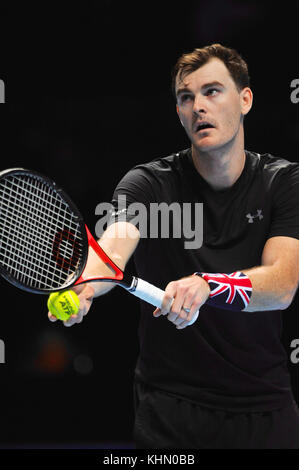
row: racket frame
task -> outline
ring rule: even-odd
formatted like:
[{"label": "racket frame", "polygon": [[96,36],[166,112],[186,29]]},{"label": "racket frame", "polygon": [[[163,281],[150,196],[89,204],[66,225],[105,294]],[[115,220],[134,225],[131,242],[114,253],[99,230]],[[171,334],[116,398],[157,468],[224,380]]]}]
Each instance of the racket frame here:
[{"label": "racket frame", "polygon": [[0,273],[3,278],[16,287],[28,292],[38,294],[48,294],[54,292],[66,290],[73,286],[82,275],[87,262],[88,252],[88,237],[85,224],[82,216],[77,207],[65,191],[60,187],[50,178],[34,170],[28,170],[24,168],[11,168],[0,172],[0,182],[4,178],[21,175],[36,178],[41,182],[50,186],[55,190],[68,205],[73,213],[80,228],[80,232],[82,239],[82,253],[79,266],[78,267],[75,274],[71,278],[69,283],[66,282],[62,287],[48,288],[37,288],[26,285],[19,281],[4,268],[0,265]]},{"label": "racket frame", "polygon": [[[136,277],[124,275],[123,271],[116,265],[100,246],[92,235],[89,229],[85,223],[81,213],[68,194],[51,179],[34,170],[28,170],[24,168],[12,168],[0,172],[0,184],[2,179],[11,176],[16,176],[21,175],[36,178],[41,182],[52,187],[68,205],[70,209],[73,213],[80,227],[80,232],[82,239],[82,254],[79,268],[77,270],[75,275],[73,275],[69,283],[64,283],[63,286],[49,289],[44,288],[42,289],[35,288],[25,285],[17,280],[5,269],[0,265],[0,273],[4,279],[16,287],[30,293],[43,294],[47,295],[53,292],[64,291],[69,289],[74,286],[90,282],[110,282],[115,283],[127,289],[134,289],[136,282]],[[84,278],[84,271],[88,257],[89,245],[103,261],[103,262],[115,271],[115,276],[101,277],[92,277]]]}]

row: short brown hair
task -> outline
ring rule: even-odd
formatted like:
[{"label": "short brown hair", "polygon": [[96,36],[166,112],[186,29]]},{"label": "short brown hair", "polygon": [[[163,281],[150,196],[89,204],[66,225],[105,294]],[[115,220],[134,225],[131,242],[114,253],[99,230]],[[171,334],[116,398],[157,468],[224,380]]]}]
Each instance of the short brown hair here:
[{"label": "short brown hair", "polygon": [[193,72],[208,62],[211,58],[218,58],[224,63],[227,68],[239,91],[248,86],[250,86],[250,79],[248,73],[248,67],[245,61],[236,50],[224,46],[220,44],[214,44],[201,48],[195,48],[192,52],[183,54],[178,60],[173,69],[172,74],[172,90],[175,97],[176,97],[175,87],[177,78],[181,80],[187,75]]}]

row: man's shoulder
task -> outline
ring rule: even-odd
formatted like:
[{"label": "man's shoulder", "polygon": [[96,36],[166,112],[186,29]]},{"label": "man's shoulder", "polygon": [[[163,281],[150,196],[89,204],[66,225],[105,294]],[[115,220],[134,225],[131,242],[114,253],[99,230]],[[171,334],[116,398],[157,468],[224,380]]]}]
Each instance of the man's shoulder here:
[{"label": "man's shoulder", "polygon": [[179,180],[185,172],[184,169],[190,165],[188,156],[189,148],[169,155],[153,159],[153,160],[135,165],[123,176],[119,182],[117,187],[122,189],[127,188],[145,190],[149,187],[164,187],[167,183],[168,187]]},{"label": "man's shoulder", "polygon": [[251,151],[246,151],[247,155],[250,159],[253,164],[260,167],[264,171],[276,172],[281,170],[295,168],[299,169],[299,163],[295,161],[292,161],[284,157],[277,156],[270,153],[259,153]]},{"label": "man's shoulder", "polygon": [[166,156],[157,157],[147,162],[136,165],[133,169],[138,169],[142,170],[142,169],[155,172],[166,171],[180,170],[189,157],[190,150],[189,148],[176,152],[172,153]]},{"label": "man's shoulder", "polygon": [[[256,181],[260,180],[268,187],[276,188],[281,185],[285,187],[294,182],[298,185],[299,179],[299,163],[288,159],[284,157],[274,155],[270,153],[259,153],[250,151],[246,151],[247,157],[250,163],[251,173]],[[262,179],[255,179],[260,178]]]}]

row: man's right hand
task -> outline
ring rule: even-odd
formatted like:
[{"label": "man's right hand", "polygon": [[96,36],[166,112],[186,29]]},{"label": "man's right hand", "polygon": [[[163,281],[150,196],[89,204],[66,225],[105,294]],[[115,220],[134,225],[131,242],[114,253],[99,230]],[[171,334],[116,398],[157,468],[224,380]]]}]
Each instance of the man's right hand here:
[{"label": "man's right hand", "polygon": [[[63,322],[64,326],[68,327],[73,325],[77,323],[81,323],[84,317],[88,312],[92,304],[93,299],[95,295],[95,290],[91,283],[85,283],[87,284],[82,284],[78,286],[73,287],[72,290],[75,291],[79,298],[80,304],[78,313],[75,315],[71,315],[69,319]],[[48,317],[51,322],[54,322],[58,320],[55,316],[48,312]]]},{"label": "man's right hand", "polygon": [[[126,222],[116,222],[107,228],[103,235],[98,243],[111,259],[124,271],[126,264],[137,246],[140,238],[140,234],[138,230],[133,224]],[[72,315],[68,320],[62,323],[67,327],[81,322],[88,312],[94,298],[102,295],[110,291],[116,284],[109,282],[91,282],[72,287],[72,290],[77,293],[80,301],[79,311],[76,315]],[[93,278],[97,278],[100,274],[103,276],[111,276],[111,270],[101,258],[90,247],[87,263],[84,272],[84,279]],[[48,311],[48,317],[51,322],[57,321],[57,318]]]}]

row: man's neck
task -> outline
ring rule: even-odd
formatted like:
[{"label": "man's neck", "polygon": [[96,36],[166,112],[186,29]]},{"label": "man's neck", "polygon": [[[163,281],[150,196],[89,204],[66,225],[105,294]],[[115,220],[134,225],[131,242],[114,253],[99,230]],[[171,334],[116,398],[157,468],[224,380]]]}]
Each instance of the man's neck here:
[{"label": "man's neck", "polygon": [[235,183],[240,176],[244,168],[246,158],[244,148],[244,144],[240,145],[234,145],[219,149],[205,152],[200,151],[193,146],[192,147],[192,157],[194,165],[199,174],[202,176],[213,189],[218,190],[229,188]]}]

